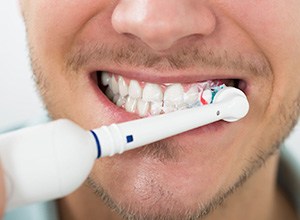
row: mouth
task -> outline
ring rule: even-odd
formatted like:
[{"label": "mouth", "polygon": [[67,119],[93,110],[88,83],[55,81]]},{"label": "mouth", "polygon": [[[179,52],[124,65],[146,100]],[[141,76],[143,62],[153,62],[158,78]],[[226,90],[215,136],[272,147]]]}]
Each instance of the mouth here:
[{"label": "mouth", "polygon": [[212,79],[202,81],[180,82],[162,82],[158,83],[148,82],[126,77],[112,72],[100,71],[96,71],[91,75],[100,92],[105,95],[108,100],[113,104],[126,111],[126,112],[134,114],[140,117],[148,117],[193,107],[197,106],[206,105],[211,103],[216,92],[221,88],[225,86],[229,86],[234,87],[246,92],[247,84],[243,79],[234,78],[230,79],[226,78]]}]

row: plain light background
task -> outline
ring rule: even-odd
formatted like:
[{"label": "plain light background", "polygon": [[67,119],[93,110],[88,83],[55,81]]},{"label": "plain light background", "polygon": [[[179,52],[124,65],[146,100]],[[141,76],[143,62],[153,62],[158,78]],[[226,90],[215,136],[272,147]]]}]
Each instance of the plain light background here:
[{"label": "plain light background", "polygon": [[[21,124],[45,114],[42,105],[38,96],[32,79],[31,72],[26,44],[25,29],[19,12],[17,0],[2,0],[0,3],[0,25],[1,29],[0,40],[0,116],[0,131]],[[300,124],[298,124],[290,138],[286,141],[289,148],[295,152],[300,162]]]},{"label": "plain light background", "polygon": [[0,3],[0,25],[1,29],[0,40],[0,131],[5,128],[9,128],[18,124],[25,123],[33,117],[42,114],[42,106],[40,100],[36,94],[34,84],[32,79],[28,56],[26,45],[25,29],[20,15],[17,0],[2,0]]}]

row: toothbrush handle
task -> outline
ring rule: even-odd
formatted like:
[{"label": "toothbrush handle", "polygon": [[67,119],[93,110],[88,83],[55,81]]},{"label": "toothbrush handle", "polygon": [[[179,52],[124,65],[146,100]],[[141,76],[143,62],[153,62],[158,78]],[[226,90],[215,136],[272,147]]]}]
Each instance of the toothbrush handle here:
[{"label": "toothbrush handle", "polygon": [[[178,134],[205,125],[224,119],[231,119],[227,121],[235,121],[245,116],[248,111],[248,103],[246,98],[240,95],[236,96],[218,103],[203,106],[174,112],[127,122],[117,124],[113,124],[109,126],[102,126],[101,128],[93,130],[98,138],[101,150],[101,157],[109,156],[152,143]],[[238,114],[238,118],[234,116]]]},{"label": "toothbrush handle", "polygon": [[26,204],[54,199],[62,197],[70,193],[80,186],[87,177],[91,170],[97,155],[97,149],[93,138],[90,133],[81,128],[71,121],[65,119],[61,119],[49,123],[19,130],[5,134],[0,136],[0,161],[3,167],[7,202],[6,203],[6,211]]}]

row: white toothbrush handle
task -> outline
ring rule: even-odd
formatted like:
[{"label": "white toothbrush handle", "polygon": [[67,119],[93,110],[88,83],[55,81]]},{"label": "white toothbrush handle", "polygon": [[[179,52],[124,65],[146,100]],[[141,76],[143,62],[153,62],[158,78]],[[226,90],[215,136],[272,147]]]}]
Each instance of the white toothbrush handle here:
[{"label": "white toothbrush handle", "polygon": [[199,107],[183,110],[161,115],[141,119],[108,126],[102,126],[101,128],[93,130],[98,139],[101,150],[101,157],[109,156],[142,146],[146,145],[189,130],[221,120],[231,121],[230,122],[238,120],[245,116],[248,112],[249,106],[246,96],[241,91],[234,88],[226,88],[217,96],[215,98],[216,103]]},{"label": "white toothbrush handle", "polygon": [[94,139],[91,134],[69,120],[61,119],[49,123],[19,130],[11,133],[4,134],[0,136],[0,161],[4,171],[6,195],[7,199],[6,206],[6,211],[26,204],[59,198],[68,194],[75,190],[84,182],[91,170],[96,158],[97,152]]}]

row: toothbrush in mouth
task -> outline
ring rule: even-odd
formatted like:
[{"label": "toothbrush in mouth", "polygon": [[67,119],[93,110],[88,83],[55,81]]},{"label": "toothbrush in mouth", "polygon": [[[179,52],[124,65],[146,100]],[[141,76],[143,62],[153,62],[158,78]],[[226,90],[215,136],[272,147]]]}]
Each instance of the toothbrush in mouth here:
[{"label": "toothbrush in mouth", "polygon": [[112,156],[117,153],[122,153],[125,151],[149,144],[199,127],[221,120],[232,122],[236,121],[244,117],[248,113],[249,105],[245,95],[241,90],[231,87],[222,86],[213,88],[210,100],[210,104],[201,104],[203,97],[201,96],[199,100],[199,104],[194,105],[193,107],[169,113],[122,123],[118,124],[113,124],[109,126],[102,126],[100,129],[90,130],[95,138],[98,148],[98,157]]},{"label": "toothbrush in mouth", "polygon": [[80,186],[85,180],[92,169],[96,158],[109,156],[146,145],[220,120],[231,122],[237,121],[242,118],[248,113],[249,105],[246,95],[240,90],[236,88],[219,85],[211,89],[211,95],[208,99],[202,96],[199,99],[199,103],[184,109],[169,113],[101,127],[90,131],[86,131],[74,123],[66,119],[62,119],[45,124],[5,134],[0,136],[0,160],[4,169],[7,200],[7,210],[30,203],[60,198],[72,192]]}]

